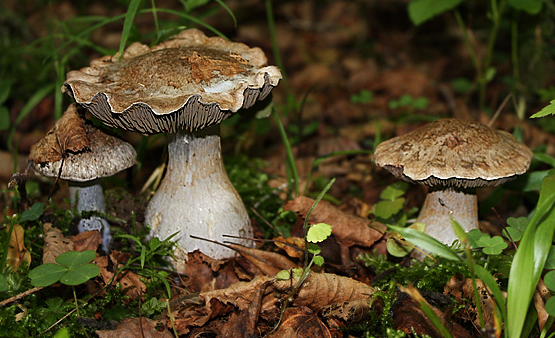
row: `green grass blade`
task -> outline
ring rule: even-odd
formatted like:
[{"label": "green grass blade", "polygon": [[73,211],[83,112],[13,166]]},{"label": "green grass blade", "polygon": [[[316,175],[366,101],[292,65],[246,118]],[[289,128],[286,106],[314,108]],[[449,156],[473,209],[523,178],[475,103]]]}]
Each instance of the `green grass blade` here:
[{"label": "green grass blade", "polygon": [[133,22],[139,6],[141,1],[142,0],[131,0],[128,9],[126,13],[120,43],[119,50],[118,63],[120,60],[122,55],[128,39]]},{"label": "green grass blade", "polygon": [[507,307],[507,337],[514,338],[520,337],[524,324],[526,313],[532,299],[533,293],[542,272],[552,241],[555,228],[555,171],[551,170],[544,179],[541,190],[536,212],[527,227],[514,258],[509,277]]},{"label": "green grass blade", "polygon": [[414,229],[388,225],[388,228],[399,233],[405,239],[410,242],[416,246],[435,254],[442,257],[452,260],[457,261],[461,261],[460,256],[454,251],[452,249],[426,234],[420,231]]},{"label": "green grass blade", "polygon": [[234,23],[234,27],[237,27],[237,22],[236,18],[230,8],[221,0],[217,0],[215,1],[228,12],[232,18]]},{"label": "green grass blade", "polygon": [[289,190],[294,192],[295,196],[299,196],[299,179],[294,157],[292,152],[292,148],[288,138],[284,127],[279,117],[276,112],[272,109],[272,115],[277,125],[285,147],[287,156],[288,180],[288,185],[290,185],[293,180],[293,188]]}]

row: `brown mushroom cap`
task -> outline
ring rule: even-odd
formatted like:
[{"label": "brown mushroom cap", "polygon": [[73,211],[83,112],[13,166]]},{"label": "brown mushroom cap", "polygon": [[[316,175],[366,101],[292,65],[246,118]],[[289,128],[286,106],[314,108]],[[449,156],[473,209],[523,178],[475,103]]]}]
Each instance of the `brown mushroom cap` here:
[{"label": "brown mushroom cap", "polygon": [[376,165],[384,168],[400,179],[431,186],[452,186],[462,188],[471,188],[483,186],[493,186],[501,184],[526,172],[531,162],[533,154],[529,148],[519,142],[508,132],[492,129],[478,122],[454,119],[443,119],[428,124],[408,134],[396,137],[381,143],[374,153]]},{"label": "brown mushroom cap", "polygon": [[201,129],[220,122],[241,108],[247,108],[266,97],[281,78],[280,70],[273,66],[266,66],[267,59],[260,48],[249,48],[246,44],[230,42],[220,37],[207,37],[199,30],[189,29],[151,48],[137,42],[126,48],[119,63],[117,54],[92,61],[90,67],[68,73],[66,82],[62,90],[73,96],[77,103],[85,107],[105,124],[115,127],[147,134],[166,132],[174,132],[181,129],[193,131]]},{"label": "brown mushroom cap", "polygon": [[75,105],[71,105],[61,118],[47,135],[36,144],[32,146],[29,157],[32,161],[35,172],[47,177],[57,177],[63,160],[63,165],[60,178],[66,180],[77,182],[84,182],[93,180],[97,178],[111,176],[133,165],[136,157],[136,152],[130,144],[116,137],[106,134],[96,127],[85,122],[83,118],[79,116]]}]

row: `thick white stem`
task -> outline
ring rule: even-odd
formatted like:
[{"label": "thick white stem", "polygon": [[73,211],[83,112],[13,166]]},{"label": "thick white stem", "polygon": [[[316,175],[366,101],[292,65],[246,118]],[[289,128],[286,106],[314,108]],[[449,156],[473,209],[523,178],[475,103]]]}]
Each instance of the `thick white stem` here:
[{"label": "thick white stem", "polygon": [[[77,210],[80,215],[84,211],[98,211],[105,214],[105,201],[100,179],[96,179],[91,181],[81,183],[73,182],[69,182],[69,189],[71,204],[74,205],[77,203]],[[79,223],[78,226],[79,233],[87,231],[97,230],[101,232],[103,239],[103,248],[107,253],[111,240],[110,227],[106,220],[97,216],[92,216],[88,218],[82,218]]]},{"label": "thick white stem", "polygon": [[[198,249],[203,253],[215,259],[227,258],[234,255],[234,251],[221,245],[189,237],[192,235],[220,242],[229,241],[245,245],[252,246],[252,241],[222,237],[226,235],[252,237],[252,230],[247,212],[240,197],[228,178],[222,161],[219,131],[218,125],[192,133],[184,131],[168,135],[168,148],[169,160],[166,174],[160,186],[148,205],[145,216],[146,223],[152,227],[151,235],[164,239],[173,234],[179,232],[175,238],[181,251],[191,252]],[[179,265],[185,262],[175,262]]]},{"label": "thick white stem", "polygon": [[420,213],[416,221],[424,223],[426,226],[424,232],[441,242],[448,245],[452,244],[454,240],[458,239],[451,225],[450,217],[452,217],[461,225],[465,232],[478,228],[477,197],[474,191],[462,191],[449,188],[448,189],[436,190],[430,189]]}]

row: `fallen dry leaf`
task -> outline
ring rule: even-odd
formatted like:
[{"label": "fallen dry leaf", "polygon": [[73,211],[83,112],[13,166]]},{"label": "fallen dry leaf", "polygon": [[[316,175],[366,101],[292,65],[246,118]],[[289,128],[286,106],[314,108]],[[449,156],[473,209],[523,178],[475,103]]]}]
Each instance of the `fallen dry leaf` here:
[{"label": "fallen dry leaf", "polygon": [[150,338],[172,338],[175,336],[159,321],[155,321],[145,317],[141,318],[128,318],[121,321],[118,325],[116,330],[100,330],[94,331],[98,334],[99,338],[135,338],[139,337]]},{"label": "fallen dry leaf", "polygon": [[229,245],[235,249],[248,261],[259,269],[262,274],[273,277],[281,270],[286,270],[297,267],[297,265],[282,255],[277,253],[234,245]]},{"label": "fallen dry leaf", "polygon": [[102,236],[99,231],[85,231],[74,236],[66,237],[72,242],[74,246],[73,250],[81,252],[83,251],[90,250],[97,251],[98,247],[102,244]]},{"label": "fallen dry leaf", "polygon": [[[359,299],[370,299],[375,290],[370,286],[350,278],[326,273],[310,273],[295,297],[292,306],[306,306],[316,311],[325,306],[332,304],[353,301]],[[225,304],[231,304],[242,310],[248,308],[255,296],[257,291],[261,288],[263,284],[273,279],[265,276],[258,276],[250,282],[240,282],[232,285],[228,288],[224,289],[201,293],[198,296],[208,304],[211,299],[216,299]],[[298,280],[294,279],[292,280],[282,280],[276,281],[267,289],[272,289],[286,295]],[[266,295],[263,300],[262,311],[272,311],[276,308],[278,300],[273,292]]]},{"label": "fallen dry leaf", "polygon": [[549,317],[549,315],[545,308],[545,302],[552,296],[551,293],[541,278],[540,279],[537,286],[533,296],[534,305],[538,314],[538,318],[539,328],[542,332]]},{"label": "fallen dry leaf", "polygon": [[43,139],[31,147],[29,158],[38,164],[46,162],[55,162],[60,160],[69,152],[77,153],[88,149],[90,145],[85,128],[85,124],[84,120],[78,113],[76,104],[71,104],[61,118],[56,123],[53,128],[49,131]]},{"label": "fallen dry leaf", "polygon": [[234,313],[232,314],[226,323],[221,329],[220,333],[218,334],[218,338],[233,338],[238,337],[251,338],[255,338],[259,337],[256,326],[260,313],[262,300],[267,287],[272,281],[268,281],[261,286],[257,291],[253,300],[247,309],[242,310],[240,314]]},{"label": "fallen dry leaf", "polygon": [[181,273],[189,278],[185,281],[185,285],[191,292],[199,292],[225,288],[235,283],[239,282],[239,278],[235,272],[233,260],[226,261],[213,259],[205,255],[198,250],[188,254],[188,258],[186,267]]},{"label": "fallen dry leaf", "polygon": [[[383,237],[386,228],[383,224],[350,214],[340,210],[327,202],[321,201],[313,211],[309,221],[313,224],[322,222],[331,225],[332,229],[332,234],[338,242],[346,246],[359,245],[367,247],[371,246],[378,240]],[[302,218],[306,217],[315,200],[304,196],[300,196],[286,203],[283,210],[291,210],[298,213]]]},{"label": "fallen dry leaf", "polygon": [[291,257],[300,259],[304,259],[304,252],[305,242],[304,238],[297,237],[293,237],[285,238],[282,235],[273,239],[274,244],[281,249],[285,251]]},{"label": "fallen dry leaf", "polygon": [[131,271],[125,270],[118,274],[113,281],[114,273],[121,267],[123,262],[118,261],[114,256],[110,255],[111,265],[108,261],[108,256],[97,256],[94,261],[94,262],[100,269],[101,276],[105,284],[113,283],[111,284],[120,283],[123,292],[129,297],[129,301],[137,298],[144,294],[146,290],[146,285],[141,280],[142,276],[138,275]]},{"label": "fallen dry leaf", "polygon": [[[14,224],[10,240],[9,248],[7,254],[6,260],[6,264],[11,267],[15,272],[22,262],[27,262],[29,267],[31,263],[31,257],[30,253],[24,245],[24,230],[22,226],[18,224]],[[10,230],[6,227],[6,231]]]},{"label": "fallen dry leaf", "polygon": [[69,239],[65,238],[60,230],[54,227],[53,227],[51,223],[44,223],[43,228],[45,235],[45,243],[43,251],[43,264],[50,263],[56,263],[55,260],[59,255],[69,251],[73,250],[74,246],[72,242]]},{"label": "fallen dry leaf", "polygon": [[312,310],[306,307],[296,307],[286,310],[285,312],[283,320],[277,332],[269,337],[276,338],[311,338],[316,337],[329,338],[333,337],[328,328]]}]

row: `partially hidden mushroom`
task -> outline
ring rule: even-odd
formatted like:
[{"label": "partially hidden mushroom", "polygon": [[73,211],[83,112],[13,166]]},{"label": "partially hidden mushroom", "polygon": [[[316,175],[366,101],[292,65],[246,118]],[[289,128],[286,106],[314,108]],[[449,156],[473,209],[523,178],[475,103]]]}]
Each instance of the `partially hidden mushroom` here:
[{"label": "partially hidden mushroom", "polygon": [[[79,214],[86,211],[97,211],[105,214],[105,203],[100,178],[114,175],[119,172],[130,167],[135,163],[136,153],[133,147],[126,142],[118,138],[107,134],[87,121],[79,114],[77,104],[72,104],[45,137],[36,144],[32,146],[29,157],[34,171],[41,175],[52,178],[59,178],[68,181],[70,198],[72,205],[76,205]],[[103,237],[103,250],[108,250],[111,239],[109,223],[103,218],[96,216],[82,218],[79,222],[78,227],[79,232],[94,230],[100,231]]]},{"label": "partially hidden mushroom", "polygon": [[510,133],[500,130],[495,130],[477,122],[455,119],[443,119],[428,124],[408,134],[396,137],[381,143],[375,150],[374,157],[376,165],[389,171],[396,177],[409,182],[427,185],[429,189],[424,204],[416,221],[425,223],[425,232],[445,244],[452,244],[457,238],[452,228],[450,220],[452,216],[462,227],[467,232],[473,229],[478,229],[478,221],[476,187],[496,186],[513,179],[527,171],[533,156],[532,151],[513,137]]},{"label": "partially hidden mushroom", "polygon": [[[251,48],[244,44],[231,42],[219,37],[207,37],[199,30],[189,29],[151,48],[139,43],[132,44],[123,53],[118,63],[118,54],[92,61],[90,67],[68,73],[63,89],[91,113],[107,125],[146,134],[167,133],[169,161],[164,179],[149,204],[145,215],[146,221],[151,227],[151,235],[164,239],[179,231],[176,240],[179,245],[176,255],[186,262],[186,253],[197,249],[210,257],[218,259],[234,256],[232,250],[214,243],[189,237],[193,235],[214,241],[229,241],[224,235],[252,237],[252,230],[245,206],[226,174],[221,157],[219,123],[242,109],[251,107],[256,101],[264,99],[282,78],[279,69],[273,66],[266,66],[267,60],[261,49]],[[236,243],[252,246],[250,239],[233,239]]]}]

